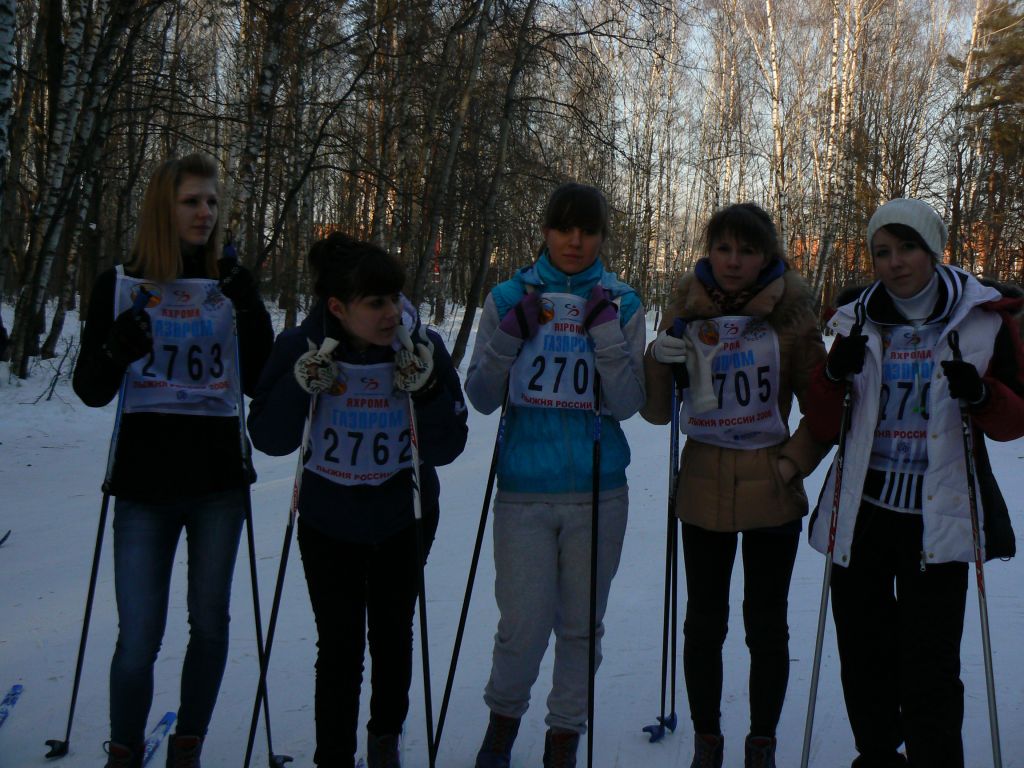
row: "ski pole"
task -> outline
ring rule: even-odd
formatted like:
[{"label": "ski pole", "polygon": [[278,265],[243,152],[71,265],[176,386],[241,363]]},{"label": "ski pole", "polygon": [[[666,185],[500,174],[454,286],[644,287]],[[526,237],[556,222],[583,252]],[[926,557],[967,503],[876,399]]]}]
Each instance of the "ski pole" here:
[{"label": "ski pole", "polygon": [[[128,374],[126,369],[119,389],[113,429],[110,441],[104,479],[101,487],[103,493],[84,615],[65,736],[64,740],[49,739],[44,743],[51,749],[46,753],[45,758],[59,758],[68,754],[71,731],[84,661],[84,656],[93,605],[100,558],[111,494],[110,489],[124,404]],[[133,314],[137,315],[143,311],[152,294],[140,285],[131,307]]]},{"label": "ski pole", "polygon": [[642,730],[649,734],[651,743],[659,741],[664,737],[666,729],[674,732],[677,722],[674,704],[675,649],[673,631],[673,696],[671,714],[666,715],[666,703],[668,690],[670,622],[674,625],[673,599],[675,595],[674,578],[675,574],[676,550],[673,543],[677,533],[675,506],[676,497],[675,486],[677,481],[678,463],[678,402],[676,389],[673,385],[671,396],[671,422],[668,503],[662,639],[660,714],[656,724],[645,726]]},{"label": "ski pole", "polygon": [[[827,609],[828,605],[832,566],[845,460],[846,442],[852,410],[852,381],[847,379],[844,386],[844,395],[842,403],[842,411],[835,464],[835,484],[830,519],[830,523],[822,590],[817,627],[815,650],[812,671],[801,761],[801,768],[808,768],[810,747],[815,711]],[[863,305],[859,303],[855,306],[855,322],[851,333],[851,337],[861,334],[865,318],[865,311]]]},{"label": "ski pole", "polygon": [[592,496],[590,570],[589,623],[588,644],[588,722],[587,735],[588,755],[587,760],[588,768],[593,767],[593,753],[595,702],[597,597],[598,553],[601,441],[601,386],[600,373],[595,370],[594,380],[594,415],[592,461]]},{"label": "ski pole", "polygon": [[[642,730],[649,734],[651,743],[659,741],[664,737],[666,729],[674,732],[677,725],[677,715],[675,710],[676,648],[677,635],[678,519],[676,513],[677,486],[679,467],[679,412],[681,397],[681,389],[688,385],[688,376],[684,366],[672,366],[673,379],[670,404],[669,478],[668,489],[665,579],[662,640],[661,683],[661,705],[656,724],[645,726]],[[666,716],[666,705],[669,671],[669,642],[671,634],[671,705],[670,714]],[[673,333],[681,337],[685,327],[685,321],[677,317],[673,327]]]},{"label": "ski pole", "polygon": [[[1001,768],[1002,764],[990,635],[987,606],[987,596],[984,575],[984,558],[981,541],[976,485],[977,483],[975,466],[973,437],[968,407],[964,400],[960,398],[959,405],[967,479],[969,507],[975,560],[975,568],[982,636],[984,661],[994,768]],[[948,333],[948,341],[955,361],[962,361],[958,332],[953,330]]]},{"label": "ski pole", "polygon": [[[284,537],[264,649],[260,665],[260,676],[252,714],[244,763],[245,768],[250,765],[261,704],[266,690],[266,681],[283,588],[284,580],[295,521],[298,514],[298,504],[302,478],[313,418],[315,414],[318,396],[314,394],[310,396],[309,408],[303,431]],[[340,342],[331,338],[324,338],[318,353],[329,356]]]},{"label": "ski pole", "polygon": [[496,472],[507,421],[507,412],[509,397],[507,386],[500,413],[498,428],[495,439],[476,538],[473,552],[449,670],[438,718],[433,748],[435,757],[439,750],[444,725],[453,687],[454,679],[468,616],[468,612],[480,556],[496,476]]},{"label": "ski pole", "polygon": [[414,401],[410,392],[408,398],[410,440],[412,464],[414,527],[415,533],[416,554],[419,562],[418,573],[418,593],[424,697],[425,718],[427,735],[428,761],[430,768],[435,767],[436,749],[433,723],[428,638],[428,625],[426,611],[425,579],[426,551],[423,530],[419,450]]},{"label": "ski pole", "polygon": [[[233,324],[235,340],[235,367],[237,382],[236,386],[240,449],[243,475],[247,478],[243,494],[246,529],[258,657],[261,667],[264,656],[264,644],[257,576],[251,492],[249,480],[252,476],[252,458],[250,446],[246,436],[244,413],[244,395],[242,389],[242,372],[239,345],[237,313],[233,313]],[[264,718],[270,768],[280,768],[293,759],[288,755],[275,755],[272,743],[269,700],[264,679],[262,693]],[[228,250],[231,243],[229,231],[224,253],[229,258],[235,255],[234,249]]]}]

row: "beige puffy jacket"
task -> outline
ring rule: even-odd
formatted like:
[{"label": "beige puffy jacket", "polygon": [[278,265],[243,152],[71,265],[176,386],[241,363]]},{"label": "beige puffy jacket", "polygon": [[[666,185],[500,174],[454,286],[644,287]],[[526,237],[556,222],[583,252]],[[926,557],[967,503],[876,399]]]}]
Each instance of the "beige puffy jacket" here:
[{"label": "beige puffy jacket", "polygon": [[[713,531],[738,531],[781,525],[807,515],[808,503],[801,478],[809,474],[829,451],[830,446],[815,442],[802,420],[795,433],[780,445],[754,450],[727,449],[688,439],[684,444],[676,505],[677,514],[682,521]],[[779,338],[780,370],[778,405],[783,421],[787,423],[794,393],[801,402],[808,388],[812,372],[825,358],[825,349],[816,322],[807,285],[795,270],[787,270],[784,275],[768,284],[735,314],[765,318]],[[644,359],[647,397],[641,415],[654,424],[668,424],[671,414],[671,374],[669,366],[656,362],[649,345]],[[724,315],[692,272],[684,277],[673,296],[659,330],[669,326],[676,317],[706,318]],[[786,456],[799,468],[800,474],[787,484],[782,481],[777,465],[779,457]]]}]

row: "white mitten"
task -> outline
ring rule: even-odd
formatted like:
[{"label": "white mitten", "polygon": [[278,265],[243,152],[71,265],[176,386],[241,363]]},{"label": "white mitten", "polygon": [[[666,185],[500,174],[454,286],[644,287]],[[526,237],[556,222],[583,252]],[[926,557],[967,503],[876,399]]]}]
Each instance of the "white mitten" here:
[{"label": "white mitten", "polygon": [[401,346],[395,353],[395,372],[394,385],[396,389],[409,393],[425,392],[432,383],[434,369],[433,356],[433,344],[429,339],[423,326],[419,325],[414,331],[415,342],[406,327],[402,325],[397,328],[396,337]]},{"label": "white mitten", "polygon": [[310,349],[298,358],[294,366],[294,375],[300,387],[307,392],[315,395],[330,391],[336,379],[336,369],[332,354],[338,343],[335,339],[326,338],[319,350],[313,342],[309,342]]},{"label": "white mitten", "polygon": [[652,354],[655,360],[661,363],[670,365],[686,363],[688,358],[693,352],[693,342],[686,336],[678,337],[670,334],[667,329],[660,331],[652,345]]},{"label": "white mitten", "polygon": [[690,408],[692,412],[698,414],[706,412],[718,407],[718,399],[715,393],[714,388],[712,365],[713,358],[721,346],[721,341],[716,340],[715,344],[707,344],[700,340],[692,345],[692,354],[688,355],[686,361],[686,367],[689,375],[690,389]]}]

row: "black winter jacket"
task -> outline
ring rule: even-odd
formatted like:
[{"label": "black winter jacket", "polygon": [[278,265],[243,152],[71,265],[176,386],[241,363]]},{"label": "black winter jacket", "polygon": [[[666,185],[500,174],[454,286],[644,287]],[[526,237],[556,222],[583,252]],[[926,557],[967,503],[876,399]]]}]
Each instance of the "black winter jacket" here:
[{"label": "black winter jacket", "polygon": [[[155,413],[129,413],[122,417],[110,489],[112,495],[145,502],[172,500],[243,487],[256,478],[251,469],[242,465],[238,418]],[[73,375],[73,389],[85,404],[94,407],[104,406],[117,396],[126,368],[115,365],[103,348],[114,320],[115,268],[100,274],[92,291],[86,323],[81,338],[81,349]],[[273,343],[273,329],[268,312],[258,297],[246,306],[236,306],[243,391],[251,395]],[[207,277],[201,259],[186,259],[182,278]]]},{"label": "black winter jacket", "polygon": [[[341,485],[307,470],[303,473],[298,510],[306,524],[333,538],[356,543],[375,544],[401,531],[413,521],[413,492],[412,469],[405,469],[381,485]],[[300,327],[286,330],[278,337],[251,404],[248,424],[253,443],[258,450],[276,456],[289,454],[300,447],[310,396],[296,382],[293,371],[296,360],[309,349],[309,341],[319,347],[324,337],[324,310],[322,303],[316,305]],[[426,399],[415,403],[421,463],[422,509],[425,518],[438,515],[439,483],[435,467],[452,463],[464,450],[468,433],[466,407],[458,376],[441,339],[434,331],[427,330],[434,347],[433,361],[440,383]],[[393,361],[394,353],[390,348],[371,346],[364,352],[356,351],[343,340],[334,353],[335,358],[353,364],[371,364]]]}]

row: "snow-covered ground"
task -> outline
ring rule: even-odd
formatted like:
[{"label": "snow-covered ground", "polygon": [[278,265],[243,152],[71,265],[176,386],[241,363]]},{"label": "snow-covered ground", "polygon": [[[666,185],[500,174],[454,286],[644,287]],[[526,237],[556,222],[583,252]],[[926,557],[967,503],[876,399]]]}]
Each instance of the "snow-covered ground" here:
[{"label": "snow-covered ground", "polygon": [[[0,551],[0,695],[17,682],[25,691],[0,733],[0,768],[43,766],[46,739],[63,738],[101,497],[100,490],[114,408],[88,409],[76,399],[66,380],[60,380],[49,402],[44,395],[52,377],[45,365],[28,382],[13,383],[0,365],[0,533],[14,531]],[[598,675],[594,765],[599,768],[687,766],[693,751],[680,661],[677,703],[680,728],[652,745],[640,728],[654,722],[659,705],[668,432],[634,417],[624,425],[634,453],[629,473],[631,514],[621,567],[612,588],[602,666]],[[469,445],[460,460],[442,470],[442,521],[427,569],[429,644],[436,715],[445,681],[498,418],[471,412]],[[314,748],[313,695],[314,625],[295,544],[285,578],[281,618],[273,650],[269,684],[276,752],[293,755],[296,766],[311,766]],[[488,718],[482,697],[496,621],[490,534],[488,530],[438,766],[471,766]],[[1024,603],[1020,562],[995,563],[985,569],[1005,767],[1024,768]],[[227,671],[203,756],[208,767],[241,765],[258,672],[248,565],[243,538],[235,579],[231,645]],[[107,737],[107,671],[116,633],[110,534],[107,530],[70,754],[57,763],[65,768],[103,765],[102,743]],[[779,732],[778,764],[793,767],[800,759],[824,559],[804,542],[798,555],[790,597],[792,678]],[[252,488],[258,570],[265,623],[278,567],[296,458],[256,455],[259,482]],[[854,755],[840,689],[834,637],[829,618],[810,765],[846,768]],[[962,655],[966,700],[965,744],[970,768],[992,765],[978,610],[972,583]],[[738,561],[733,583],[733,624],[724,649],[727,661],[723,706],[727,767],[742,766],[742,741],[748,726],[746,686],[748,663],[740,616],[742,567]],[[150,723],[177,705],[178,679],[187,636],[185,616],[185,551],[180,547],[167,629],[156,671],[156,690]],[[992,461],[1010,507],[1018,535],[1024,532],[1024,446],[990,443]],[[540,766],[543,747],[545,701],[550,681],[549,653],[513,754],[514,767]],[[422,683],[417,646],[411,710],[403,745],[405,768],[427,766]],[[828,461],[807,480],[808,495],[816,499]],[[266,742],[261,726],[253,766],[266,766]],[[68,317],[68,330],[77,330],[76,318]]]}]

